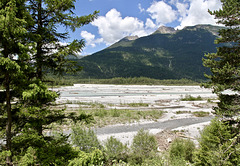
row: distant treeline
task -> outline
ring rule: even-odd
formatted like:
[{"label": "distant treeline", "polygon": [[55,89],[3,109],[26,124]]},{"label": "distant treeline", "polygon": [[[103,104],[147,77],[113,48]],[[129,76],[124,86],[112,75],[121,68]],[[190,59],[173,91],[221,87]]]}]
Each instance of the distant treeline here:
[{"label": "distant treeline", "polygon": [[200,81],[197,82],[192,80],[186,79],[178,79],[180,80],[172,79],[167,79],[163,80],[148,78],[144,77],[140,77],[126,78],[120,77],[108,79],[91,79],[90,77],[87,79],[78,78],[73,76],[66,76],[62,78],[48,76],[47,79],[49,82],[48,84],[54,86],[64,86],[76,84],[108,84],[127,85],[199,85],[200,83]]}]

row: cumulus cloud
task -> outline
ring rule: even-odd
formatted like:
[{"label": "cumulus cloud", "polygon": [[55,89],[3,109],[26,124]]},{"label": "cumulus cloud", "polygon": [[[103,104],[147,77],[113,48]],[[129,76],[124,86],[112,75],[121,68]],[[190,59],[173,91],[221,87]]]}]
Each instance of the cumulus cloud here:
[{"label": "cumulus cloud", "polygon": [[[141,3],[138,4],[138,8],[140,12],[148,13],[149,15],[145,22],[135,17],[128,16],[126,17],[122,17],[120,12],[114,8],[107,12],[104,16],[100,16],[91,23],[92,25],[97,27],[100,38],[96,39],[96,36],[86,31],[81,31],[81,36],[86,40],[86,44],[89,46],[95,47],[97,43],[104,43],[108,45],[112,44],[116,42],[126,36],[138,35],[139,37],[148,35],[156,30],[160,25],[164,25],[174,23],[177,27],[174,28],[181,29],[187,26],[192,26],[198,24],[215,24],[216,20],[208,13],[208,9],[213,10],[217,10],[221,8],[221,4],[220,0],[157,0],[152,0],[152,2],[147,9],[142,8]],[[177,21],[180,24],[176,25]]]},{"label": "cumulus cloud", "polygon": [[170,23],[177,19],[177,12],[169,5],[163,1],[154,1],[152,5],[147,9],[147,12],[149,12],[152,19],[156,20],[156,23],[159,25],[163,25],[169,23]]},{"label": "cumulus cloud", "polygon": [[151,19],[147,18],[145,25],[147,29],[148,28],[153,29],[157,27],[157,25],[155,25],[153,21]]},{"label": "cumulus cloud", "polygon": [[98,31],[101,36],[106,44],[111,44],[126,36],[135,35],[142,36],[146,35],[146,33],[144,29],[144,25],[143,21],[139,20],[138,18],[132,17],[128,17],[122,18],[121,13],[117,11],[117,10],[113,8],[104,16],[100,16],[90,24],[98,27]]},{"label": "cumulus cloud", "polygon": [[220,0],[191,0],[189,3],[189,7],[186,6],[186,3],[177,3],[177,7],[180,14],[180,24],[177,28],[181,29],[185,27],[186,26],[192,26],[198,24],[216,24],[216,19],[215,21],[214,16],[212,16],[208,13],[208,9],[213,10],[219,10],[217,9],[221,8],[221,4]]},{"label": "cumulus cloud", "polygon": [[[153,1],[153,2],[150,7],[146,10],[149,14],[152,20],[156,20],[154,24],[158,25],[165,25],[169,23],[171,23],[175,21],[178,21],[180,25],[176,27],[179,29],[185,28],[183,27],[187,26],[192,26],[198,24],[216,24],[216,19],[215,21],[214,16],[212,16],[208,13],[208,9],[213,10],[217,10],[222,7],[221,6],[221,1],[219,0],[173,0],[165,1],[167,0],[164,0],[160,1]],[[147,20],[146,25],[150,26],[151,25],[149,21],[150,20]]]},{"label": "cumulus cloud", "polygon": [[81,34],[81,36],[85,39],[86,43],[86,46],[90,46],[89,45],[92,47],[96,47],[96,44],[99,43],[103,42],[103,39],[101,38],[95,39],[95,35],[90,33],[86,31],[82,31]]},{"label": "cumulus cloud", "polygon": [[187,3],[181,3],[177,2],[176,5],[179,15],[179,21],[181,21],[183,17],[186,17],[187,13],[187,8],[188,10],[189,4]]}]

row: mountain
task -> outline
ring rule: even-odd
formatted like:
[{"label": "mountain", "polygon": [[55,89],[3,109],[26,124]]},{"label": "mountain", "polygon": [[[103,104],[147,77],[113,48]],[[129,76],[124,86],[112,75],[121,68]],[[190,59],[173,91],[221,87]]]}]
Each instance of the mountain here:
[{"label": "mountain", "polygon": [[204,79],[204,73],[209,73],[210,71],[202,65],[202,59],[206,53],[211,53],[216,52],[216,46],[213,41],[217,38],[218,30],[224,27],[208,25],[195,25],[197,26],[186,27],[181,30],[176,30],[173,28],[163,26],[158,29],[152,34],[148,36],[142,37],[132,36],[134,37],[126,37],[107,48],[103,50],[78,60],[78,64],[84,67],[83,71],[80,73],[81,77],[102,78],[125,77],[138,77],[140,76],[159,79],[176,79],[185,78],[195,80]]}]

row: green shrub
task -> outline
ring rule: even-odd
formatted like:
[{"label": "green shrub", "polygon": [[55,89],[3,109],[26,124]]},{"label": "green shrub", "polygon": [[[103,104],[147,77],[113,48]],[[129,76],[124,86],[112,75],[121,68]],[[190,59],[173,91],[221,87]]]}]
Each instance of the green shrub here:
[{"label": "green shrub", "polygon": [[204,117],[209,116],[209,112],[199,111],[195,111],[197,112],[193,112],[192,114],[197,117]]},{"label": "green shrub", "polygon": [[176,111],[176,114],[184,114],[191,113],[191,111]]},{"label": "green shrub", "polygon": [[169,153],[170,159],[171,162],[175,162],[177,160],[181,161],[183,160],[191,162],[193,162],[193,153],[195,149],[195,145],[194,145],[193,141],[184,139],[176,138],[172,143],[169,149]]},{"label": "green shrub", "polygon": [[72,143],[75,145],[81,149],[79,150],[86,152],[90,152],[95,149],[95,148],[100,149],[102,148],[98,139],[97,138],[97,137],[93,130],[84,128],[85,127],[76,126],[72,128],[72,137],[71,135]]},{"label": "green shrub", "polygon": [[120,117],[121,113],[121,110],[113,109],[111,110],[112,116],[113,117]]},{"label": "green shrub", "polygon": [[144,103],[140,102],[141,103],[128,103],[127,105],[131,107],[148,107],[150,105],[148,103]]},{"label": "green shrub", "polygon": [[105,143],[105,150],[107,157],[110,161],[116,160],[117,161],[127,161],[128,156],[128,152],[129,150],[127,146],[128,145],[125,145],[115,138],[111,136],[110,139],[109,137]]},{"label": "green shrub", "polygon": [[180,100],[183,101],[199,101],[203,100],[201,96],[194,97],[190,95],[186,95],[185,97]]},{"label": "green shrub", "polygon": [[105,156],[103,152],[102,151],[98,149],[94,149],[92,152],[88,153],[81,151],[79,151],[79,153],[78,157],[73,159],[74,160],[69,161],[69,162],[68,166],[100,166],[104,165],[105,160]]},{"label": "green shrub", "polygon": [[131,158],[132,162],[138,163],[142,163],[146,158],[150,158],[152,156],[156,154],[158,145],[157,142],[157,141],[154,135],[149,134],[149,132],[142,129],[140,130],[139,130],[137,134],[134,136],[132,146],[131,145],[132,150],[132,154]]},{"label": "green shrub", "polygon": [[162,156],[158,154],[157,154],[152,157],[148,159],[145,159],[143,163],[142,162],[141,166],[165,166],[166,164],[165,165],[166,162]]},{"label": "green shrub", "polygon": [[[199,140],[200,148],[196,151],[194,159],[195,163],[195,165],[203,166],[214,165],[238,165],[240,162],[240,143],[239,145],[237,138],[238,140],[239,134],[234,133],[234,127],[230,127],[227,122],[223,122],[216,118],[211,121],[210,125],[206,126],[201,133],[201,136]],[[239,128],[238,131],[239,133]]]},{"label": "green shrub", "polygon": [[104,109],[96,109],[96,112],[95,110],[94,115],[102,118],[108,115],[108,111]]}]

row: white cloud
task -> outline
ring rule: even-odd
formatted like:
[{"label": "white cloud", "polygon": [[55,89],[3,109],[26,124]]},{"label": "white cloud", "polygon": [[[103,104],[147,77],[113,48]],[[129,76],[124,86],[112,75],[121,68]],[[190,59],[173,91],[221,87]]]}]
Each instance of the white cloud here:
[{"label": "white cloud", "polygon": [[[214,16],[212,16],[208,13],[208,9],[213,10],[219,10],[217,9],[221,8],[221,4],[220,0],[191,0],[189,4],[189,7],[186,11],[184,4],[182,4],[178,3],[177,7],[179,12],[181,16],[180,19],[181,23],[180,24],[177,28],[179,28],[180,29],[185,27],[186,26],[192,26],[198,24],[216,24],[216,19],[215,21]],[[185,11],[187,12],[184,12]]]},{"label": "white cloud", "polygon": [[157,1],[159,2],[154,1],[151,6],[147,9],[147,12],[149,12],[152,19],[155,19],[157,24],[160,25],[161,25],[165,24],[170,23],[177,19],[177,13],[171,6],[166,3],[162,1]]},{"label": "white cloud", "polygon": [[155,25],[151,19],[147,18],[145,25],[146,25],[146,28],[150,28],[153,29],[157,27],[157,25]]},{"label": "white cloud", "polygon": [[142,8],[142,7],[140,3],[139,2],[138,7],[141,13],[146,11],[144,10],[146,9]]},{"label": "white cloud", "polygon": [[176,6],[178,10],[178,12],[180,16],[179,20],[182,20],[183,17],[186,17],[187,13],[187,10],[189,6],[188,3],[181,3],[177,2],[176,5]]},{"label": "white cloud", "polygon": [[98,31],[101,36],[106,44],[111,44],[126,36],[135,35],[142,36],[147,35],[147,34],[144,29],[144,23],[137,18],[133,17],[127,17],[123,18],[121,17],[121,13],[119,12],[115,9],[111,9],[105,16],[100,16],[90,24],[98,27]]},{"label": "white cloud", "polygon": [[90,46],[89,45],[92,47],[96,47],[96,44],[103,42],[103,39],[101,38],[95,39],[95,35],[92,34],[86,31],[82,31],[81,34],[81,35],[86,41],[86,46]]},{"label": "white cloud", "polygon": [[[97,27],[100,38],[96,39],[96,36],[86,31],[81,32],[81,36],[86,40],[86,44],[89,46],[95,47],[97,43],[104,43],[108,45],[112,44],[116,42],[126,36],[138,35],[139,37],[148,35],[156,30],[160,25],[164,25],[169,24],[175,22],[172,25],[178,26],[175,28],[181,29],[187,26],[192,26],[198,24],[215,24],[216,20],[208,13],[208,9],[213,10],[218,10],[221,6],[221,0],[151,0],[153,1],[147,9],[142,8],[141,2],[137,5],[140,12],[146,12],[149,14],[149,18],[146,18],[146,22],[142,21],[135,17],[128,16],[126,17],[122,17],[120,12],[113,8],[109,11],[104,16],[100,16],[91,23],[92,25]],[[179,25],[175,25],[178,20]]]}]

